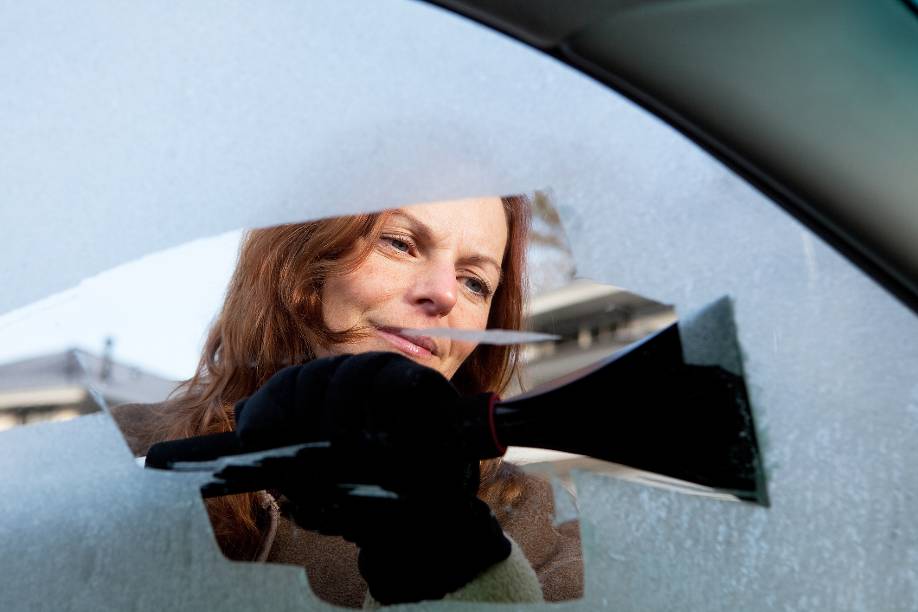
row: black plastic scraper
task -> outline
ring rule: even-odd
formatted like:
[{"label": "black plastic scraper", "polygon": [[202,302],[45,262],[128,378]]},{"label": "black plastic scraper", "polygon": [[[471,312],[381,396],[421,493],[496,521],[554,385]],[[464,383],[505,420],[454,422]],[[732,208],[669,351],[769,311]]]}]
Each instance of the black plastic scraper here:
[{"label": "black plastic scraper", "polygon": [[743,368],[730,301],[726,296],[691,315],[597,363],[495,406],[496,431],[503,444],[560,450],[588,456],[705,487],[768,506],[768,500],[757,437],[743,375]]}]

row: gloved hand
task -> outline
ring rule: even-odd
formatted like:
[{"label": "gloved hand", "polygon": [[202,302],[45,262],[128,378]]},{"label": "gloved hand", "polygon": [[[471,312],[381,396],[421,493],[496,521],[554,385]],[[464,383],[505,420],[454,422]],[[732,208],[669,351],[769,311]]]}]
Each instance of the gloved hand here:
[{"label": "gloved hand", "polygon": [[[476,433],[480,431],[481,412],[469,411],[450,382],[439,373],[394,353],[368,353],[324,358],[280,371],[252,396],[236,405],[236,430],[242,444],[251,449],[283,446],[311,440],[331,440],[331,461],[326,465],[303,466],[280,486],[283,494],[293,503],[293,519],[306,528],[341,535],[359,545],[358,565],[374,598],[384,604],[440,598],[466,584],[486,568],[510,556],[510,544],[487,505],[475,496],[479,481]],[[347,495],[338,484],[377,484],[392,495],[384,496]]]}]

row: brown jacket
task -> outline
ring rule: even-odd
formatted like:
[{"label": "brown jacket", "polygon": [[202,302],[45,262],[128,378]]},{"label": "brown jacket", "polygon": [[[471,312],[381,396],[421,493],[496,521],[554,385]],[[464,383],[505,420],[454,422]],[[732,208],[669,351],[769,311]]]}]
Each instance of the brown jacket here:
[{"label": "brown jacket", "polygon": [[[500,506],[498,490],[483,498],[489,505],[506,533],[518,544],[539,580],[546,601],[558,601],[580,598],[583,592],[583,569],[578,522],[570,521],[556,526],[553,521],[554,505],[551,488],[547,482],[537,477],[524,474],[522,492],[508,507]],[[312,590],[322,599],[345,607],[359,607],[364,603],[367,587],[357,569],[357,550],[355,545],[338,537],[325,536],[301,529],[291,520],[278,512],[272,498],[264,495],[264,509],[270,515],[258,559],[270,562],[294,564],[305,567]],[[157,441],[144,437],[150,423],[168,410],[168,404],[143,405],[133,404],[115,407],[112,414],[135,455],[143,457],[151,444]],[[519,468],[504,467],[513,471]]]}]

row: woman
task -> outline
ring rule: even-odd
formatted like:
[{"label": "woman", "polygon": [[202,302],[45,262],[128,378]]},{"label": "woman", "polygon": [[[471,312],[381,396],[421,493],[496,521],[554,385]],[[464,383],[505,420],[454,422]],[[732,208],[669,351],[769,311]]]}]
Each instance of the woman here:
[{"label": "woman", "polygon": [[[529,219],[528,203],[520,196],[415,206],[391,211],[255,230],[246,234],[222,310],[210,331],[196,375],[179,388],[168,402],[154,407],[124,406],[114,412],[134,451],[141,455],[155,441],[230,431],[234,426],[233,405],[264,387],[284,366],[343,355],[382,351],[393,352],[442,375],[463,395],[505,389],[517,367],[516,347],[476,345],[440,337],[414,338],[400,332],[404,328],[519,329],[522,323],[524,258]],[[366,592],[356,546],[346,540],[299,529],[289,516],[280,514],[272,496],[263,492],[208,500],[208,509],[220,547],[229,558],[297,563],[306,567],[312,587],[322,599],[344,606],[361,606]],[[582,590],[582,569],[576,523],[556,529],[551,523],[551,496],[546,485],[497,460],[482,462],[478,497],[491,507],[505,533],[519,543],[549,600],[577,598]],[[498,570],[523,558],[512,558],[492,565]],[[483,596],[500,600],[500,593]]]}]

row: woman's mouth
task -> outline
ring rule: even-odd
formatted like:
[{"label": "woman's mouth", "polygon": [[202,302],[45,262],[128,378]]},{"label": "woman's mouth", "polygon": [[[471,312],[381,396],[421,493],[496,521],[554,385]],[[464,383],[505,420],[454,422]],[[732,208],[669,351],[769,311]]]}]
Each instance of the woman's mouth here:
[{"label": "woman's mouth", "polygon": [[437,347],[435,342],[431,338],[425,337],[411,337],[405,336],[400,333],[400,328],[386,327],[377,327],[377,331],[381,337],[407,355],[415,357],[428,357],[437,355]]}]

